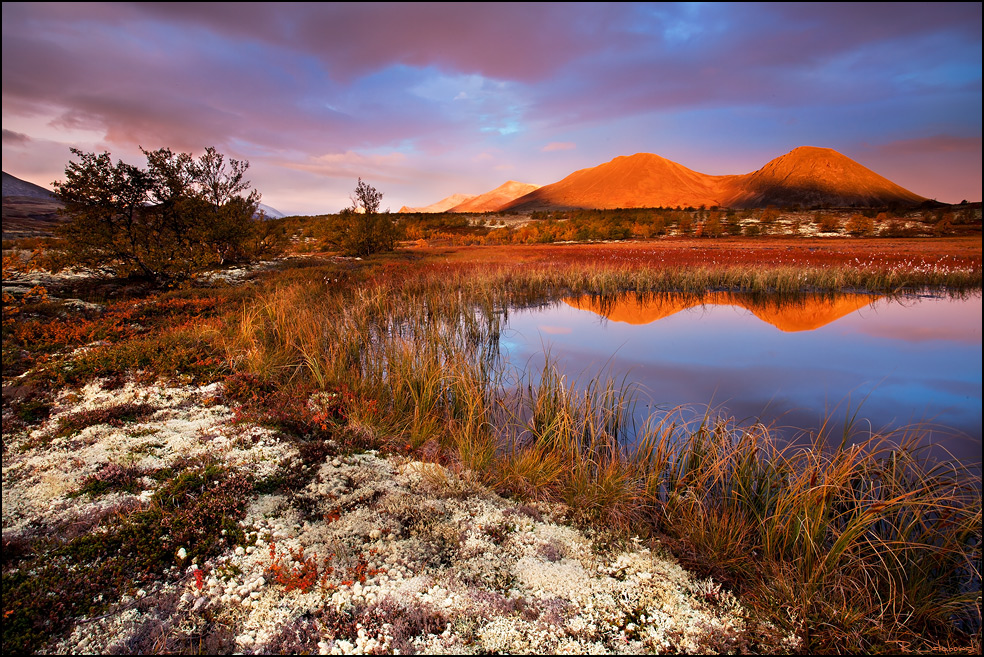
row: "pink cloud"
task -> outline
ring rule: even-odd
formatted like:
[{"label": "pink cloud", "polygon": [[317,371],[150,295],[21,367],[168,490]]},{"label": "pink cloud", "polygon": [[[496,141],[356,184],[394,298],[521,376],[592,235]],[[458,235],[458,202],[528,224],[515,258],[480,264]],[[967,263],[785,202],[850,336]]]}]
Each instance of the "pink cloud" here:
[{"label": "pink cloud", "polygon": [[576,148],[576,144],[572,142],[550,142],[541,149],[544,152],[561,151],[568,150],[572,150]]},{"label": "pink cloud", "polygon": [[352,179],[371,176],[385,181],[402,181],[406,179],[405,173],[407,158],[404,154],[396,152],[384,155],[366,155],[351,151],[340,153],[332,153],[310,158],[304,162],[283,161],[281,165],[287,168],[314,173],[324,177]]},{"label": "pink cloud", "polygon": [[293,50],[301,50],[319,58],[336,80],[346,81],[395,64],[477,73],[493,78],[532,81],[544,78],[571,60],[608,47],[603,40],[588,38],[619,19],[622,9],[597,4],[574,12],[564,4],[364,3],[312,3],[292,6],[289,12],[273,5],[247,3],[230,12],[226,7],[204,3],[138,4],[135,8],[157,18],[205,27],[212,31],[238,38],[246,37]]}]

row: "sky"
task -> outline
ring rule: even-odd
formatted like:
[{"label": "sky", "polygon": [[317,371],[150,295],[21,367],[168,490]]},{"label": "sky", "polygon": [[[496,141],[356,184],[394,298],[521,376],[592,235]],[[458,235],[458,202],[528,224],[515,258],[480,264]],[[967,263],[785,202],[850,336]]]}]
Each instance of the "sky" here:
[{"label": "sky", "polygon": [[711,175],[748,173],[801,145],[832,148],[915,193],[945,202],[982,200],[982,3],[627,3],[484,4],[428,3],[2,3],[2,170],[43,187],[62,179],[73,147],[146,166],[139,149],[169,148],[198,155],[208,146],[251,164],[247,175],[265,203],[289,215],[337,212],[347,205],[360,177],[383,193],[382,210],[428,205],[454,193],[481,194],[509,180],[544,185],[623,155],[647,151]]}]

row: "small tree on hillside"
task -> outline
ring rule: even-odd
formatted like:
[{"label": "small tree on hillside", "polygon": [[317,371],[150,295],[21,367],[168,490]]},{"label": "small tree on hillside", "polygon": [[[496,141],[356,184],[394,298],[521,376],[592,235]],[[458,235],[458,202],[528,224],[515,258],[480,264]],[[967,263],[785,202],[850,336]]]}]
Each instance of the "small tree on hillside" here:
[{"label": "small tree on hillside", "polygon": [[355,256],[367,256],[374,253],[393,250],[396,240],[396,225],[388,213],[380,213],[379,209],[383,194],[359,178],[357,186],[351,198],[352,206],[341,213],[332,227],[332,236],[330,241],[337,245],[345,254]]},{"label": "small tree on hillside", "polygon": [[712,210],[703,225],[703,235],[707,237],[714,238],[722,236],[724,232],[724,228],[721,221],[721,213],[717,210]]},{"label": "small tree on hillside", "polygon": [[362,181],[360,176],[354,194],[350,198],[353,203],[353,208],[358,212],[368,215],[372,215],[378,213],[383,194],[367,183]]},{"label": "small tree on hillside", "polygon": [[874,220],[859,213],[856,213],[849,218],[845,225],[846,231],[852,235],[857,236],[869,236],[875,233],[875,229]]}]

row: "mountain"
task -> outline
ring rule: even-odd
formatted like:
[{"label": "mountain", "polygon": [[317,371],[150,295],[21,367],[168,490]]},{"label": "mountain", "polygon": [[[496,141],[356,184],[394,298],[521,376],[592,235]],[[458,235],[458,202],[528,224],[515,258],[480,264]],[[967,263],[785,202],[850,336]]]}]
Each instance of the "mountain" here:
[{"label": "mountain", "polygon": [[[55,228],[66,220],[61,203],[54,193],[38,185],[20,179],[3,171],[2,176],[2,225],[4,238],[33,237],[52,234]],[[281,211],[261,203],[258,209],[263,211],[268,220],[285,216]]]},{"label": "mountain", "polygon": [[474,198],[474,195],[454,194],[428,206],[415,208],[404,206],[398,211],[401,213],[437,213],[446,212],[456,206]]},{"label": "mountain", "polygon": [[498,209],[505,211],[531,211],[548,209],[715,206],[742,208],[797,205],[808,206],[825,205],[835,207],[857,206],[916,205],[928,200],[897,185],[832,149],[809,147],[801,147],[771,161],[759,170],[748,174],[714,176],[697,172],[654,154],[646,153],[618,157],[598,166],[577,171],[558,182],[542,187]]},{"label": "mountain", "polygon": [[593,209],[690,205],[717,205],[715,194],[717,186],[714,177],[699,173],[655,154],[639,153],[631,156],[620,156],[602,165],[577,171],[558,182],[543,187],[506,205],[501,209],[530,211],[552,209],[589,208]]},{"label": "mountain", "polygon": [[286,215],[273,207],[260,203],[257,208],[257,212],[255,216],[259,216],[259,213],[262,212],[266,219],[277,219],[285,217]]},{"label": "mountain", "polygon": [[6,172],[2,172],[2,233],[4,239],[43,236],[51,234],[56,226],[65,219],[61,214],[62,205],[52,192],[38,185],[20,179]]},{"label": "mountain", "polygon": [[2,197],[16,196],[52,200],[55,196],[53,192],[36,184],[25,181],[5,172],[2,172]]},{"label": "mountain", "polygon": [[723,205],[731,207],[759,207],[770,204],[784,206],[799,204],[804,206],[825,205],[839,207],[876,207],[896,204],[915,205],[928,200],[901,187],[832,149],[812,147],[800,147],[773,160],[757,171],[743,176],[736,176],[725,185],[734,190],[733,195],[725,198]]},{"label": "mountain", "polygon": [[474,212],[478,213],[495,211],[504,205],[539,188],[539,186],[510,180],[490,191],[463,202],[451,208],[448,212]]}]

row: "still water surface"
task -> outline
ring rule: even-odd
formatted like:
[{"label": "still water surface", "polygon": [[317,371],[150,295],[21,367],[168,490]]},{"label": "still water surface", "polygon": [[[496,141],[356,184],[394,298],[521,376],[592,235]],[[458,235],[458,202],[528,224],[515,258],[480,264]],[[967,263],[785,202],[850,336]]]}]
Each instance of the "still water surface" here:
[{"label": "still water surface", "polygon": [[981,461],[982,407],[981,295],[960,299],[928,297],[882,298],[865,295],[845,295],[782,305],[756,303],[748,297],[724,292],[707,294],[700,300],[671,295],[643,298],[632,294],[604,302],[592,297],[573,298],[546,308],[511,311],[500,345],[508,364],[529,372],[541,371],[546,351],[569,380],[585,382],[599,374],[636,385],[636,419],[640,424],[646,415],[684,406],[701,415],[708,408],[744,423],[763,421],[791,438],[801,430],[816,430],[826,416],[836,420],[838,433],[846,415],[860,408],[855,428],[894,429],[919,423],[926,429],[926,440],[943,446],[964,464]]}]

